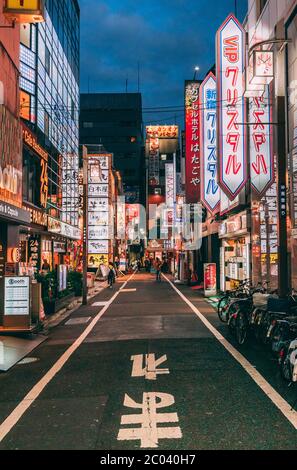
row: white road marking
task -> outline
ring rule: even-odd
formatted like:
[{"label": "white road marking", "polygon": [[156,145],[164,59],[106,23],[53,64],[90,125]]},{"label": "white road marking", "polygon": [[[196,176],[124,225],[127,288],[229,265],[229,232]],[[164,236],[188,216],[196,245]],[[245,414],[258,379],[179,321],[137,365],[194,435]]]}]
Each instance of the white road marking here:
[{"label": "white road marking", "polygon": [[124,400],[124,406],[129,408],[140,409],[143,413],[124,415],[121,418],[121,425],[139,424],[142,426],[135,428],[124,428],[119,430],[117,440],[121,441],[140,440],[141,444],[141,448],[158,448],[159,439],[182,439],[182,433],[179,426],[171,427],[158,427],[158,423],[178,423],[179,419],[177,413],[157,413],[158,409],[172,406],[175,402],[174,396],[166,393],[152,392],[144,392],[142,403],[137,403],[126,394]]},{"label": "white road marking", "polygon": [[129,289],[124,289],[120,292],[128,293],[126,292],[135,292],[136,290],[136,288],[133,288]]},{"label": "white road marking", "polygon": [[293,410],[288,402],[281,397],[281,396],[266,380],[251,364],[247,359],[232,346],[204,316],[186,296],[181,292],[175,286],[164,274],[163,276],[171,286],[198,317],[206,327],[216,338],[222,345],[244,369],[266,395],[288,420],[292,424],[295,429],[297,429],[297,412]]},{"label": "white road marking", "polygon": [[131,356],[131,361],[133,361],[132,371],[131,376],[134,377],[144,377],[148,380],[156,380],[157,375],[165,374],[169,374],[169,368],[157,369],[160,365],[167,361],[167,356],[165,355],[156,360],[154,352],[149,354],[144,354]]},{"label": "white road marking", "polygon": [[104,306],[109,302],[105,301],[103,302],[95,302],[90,306],[97,306],[95,307],[100,306]]},{"label": "white road marking", "polygon": [[61,369],[83,342],[93,329],[102,316],[113,302],[121,291],[133,277],[135,273],[133,273],[129,278],[107,303],[105,306],[96,316],[76,340],[62,355],[57,361],[41,379],[34,386],[17,406],[3,422],[0,426],[0,443],[17,423],[28,409],[34,402],[49,383]]}]

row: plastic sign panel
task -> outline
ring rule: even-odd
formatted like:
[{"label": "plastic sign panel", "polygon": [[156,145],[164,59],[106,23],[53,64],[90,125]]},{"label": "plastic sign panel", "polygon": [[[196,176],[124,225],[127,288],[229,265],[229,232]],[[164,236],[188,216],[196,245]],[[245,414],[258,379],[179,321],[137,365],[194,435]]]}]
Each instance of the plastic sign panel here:
[{"label": "plastic sign panel", "polygon": [[254,59],[253,57],[253,69],[254,77],[253,77],[256,81],[256,83],[269,84],[273,80],[274,76],[274,56],[273,51],[259,51],[257,50],[253,52]]},{"label": "plastic sign panel", "polygon": [[177,139],[178,138],[179,130],[178,126],[174,125],[169,125],[171,126],[164,125],[166,126],[147,126],[146,128],[146,132],[147,138],[160,138],[164,139],[173,138]]},{"label": "plastic sign panel", "polygon": [[22,315],[26,316],[30,315],[30,277],[21,276],[16,276],[12,277],[5,277],[4,284],[4,316],[16,315],[17,316]]},{"label": "plastic sign panel", "polygon": [[159,176],[160,162],[160,149],[159,138],[157,137],[148,137],[147,141],[148,151],[148,163],[149,167],[148,171],[149,173],[149,183],[151,186],[158,185],[160,180]]},{"label": "plastic sign panel", "polygon": [[217,294],[217,290],[216,271],[216,264],[214,263],[205,263],[204,266],[204,293],[205,297],[214,296]]},{"label": "plastic sign panel", "polygon": [[5,16],[9,19],[14,20],[20,23],[35,23],[44,21],[44,4],[43,0],[6,0],[5,3],[4,12]]},{"label": "plastic sign panel", "polygon": [[200,170],[201,172],[200,163],[200,140],[199,117],[199,95],[200,81],[186,81],[185,86],[185,136],[186,174],[186,202],[187,204],[200,202],[200,189],[201,177]]},{"label": "plastic sign panel", "polygon": [[211,72],[200,86],[200,100],[201,104],[200,117],[201,164],[201,201],[209,211],[211,214],[215,214],[219,209],[220,199],[220,189],[218,183],[217,145],[216,124],[217,113],[216,110],[217,106],[216,89],[216,78]]},{"label": "plastic sign panel", "polygon": [[217,80],[218,92],[217,96],[218,104],[218,116],[217,121],[218,129],[219,183],[222,189],[231,200],[237,196],[246,183],[247,177],[246,127],[244,124],[246,121],[246,111],[244,94],[245,90],[245,31],[234,15],[230,15],[219,29],[217,33],[217,56],[216,60],[217,70]]},{"label": "plastic sign panel", "polygon": [[271,96],[268,85],[266,87],[265,94],[261,97],[250,99],[249,104],[249,122],[254,124],[250,128],[250,165],[251,185],[255,192],[261,196],[265,194],[266,190],[270,187],[274,180],[273,147],[273,132],[271,123],[272,121],[272,109]]}]

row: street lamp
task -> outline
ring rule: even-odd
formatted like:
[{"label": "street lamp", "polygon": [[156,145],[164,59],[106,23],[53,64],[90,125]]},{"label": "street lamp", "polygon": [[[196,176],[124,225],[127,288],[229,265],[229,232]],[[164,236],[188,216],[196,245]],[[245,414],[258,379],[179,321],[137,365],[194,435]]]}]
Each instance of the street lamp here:
[{"label": "street lamp", "polygon": [[196,76],[197,72],[201,69],[200,68],[199,66],[195,66],[194,70],[194,74],[193,81],[196,80]]}]

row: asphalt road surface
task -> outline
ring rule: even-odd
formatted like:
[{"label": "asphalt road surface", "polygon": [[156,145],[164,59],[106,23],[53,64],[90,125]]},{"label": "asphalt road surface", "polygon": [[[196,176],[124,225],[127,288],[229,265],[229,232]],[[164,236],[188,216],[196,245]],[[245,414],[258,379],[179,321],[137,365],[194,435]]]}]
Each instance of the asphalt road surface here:
[{"label": "asphalt road surface", "polygon": [[153,275],[138,273],[131,277],[118,280],[113,289],[107,289],[91,300],[88,306],[80,308],[72,314],[70,323],[66,321],[52,331],[48,339],[32,353],[36,361],[17,365],[8,372],[0,374],[0,449],[95,449],[99,450],[152,449],[164,450],[261,449],[297,449],[297,413],[291,410],[296,390],[290,389],[280,379],[275,362],[268,352],[254,345],[249,345],[237,352],[223,325],[219,324],[213,308],[200,297],[198,293],[185,286],[175,286],[163,278],[158,284]]}]

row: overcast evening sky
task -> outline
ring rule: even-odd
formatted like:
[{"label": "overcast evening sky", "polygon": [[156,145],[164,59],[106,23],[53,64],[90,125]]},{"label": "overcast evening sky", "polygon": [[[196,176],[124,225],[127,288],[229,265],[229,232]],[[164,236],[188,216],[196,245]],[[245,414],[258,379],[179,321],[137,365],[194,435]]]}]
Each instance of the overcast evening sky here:
[{"label": "overcast evening sky", "polygon": [[[215,33],[228,14],[234,11],[235,0],[80,0],[81,18],[81,92],[88,92],[88,85],[91,92],[124,92],[128,77],[128,92],[137,92],[137,63],[140,62],[140,90],[143,94],[143,107],[172,106],[181,106],[183,102],[183,85],[185,79],[193,79],[193,67],[199,64],[200,70],[198,78],[202,78],[215,61]],[[144,113],[143,118],[146,123],[158,119],[168,123],[173,123],[175,114],[177,123],[182,123],[183,118],[181,113],[174,111],[168,114]],[[242,21],[247,11],[247,0],[238,0],[238,17]]]}]

